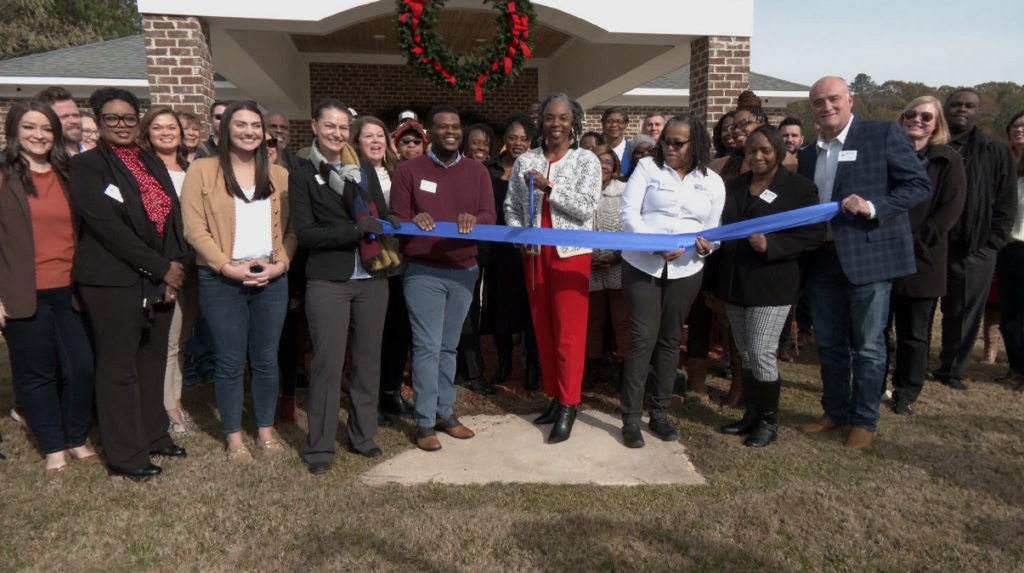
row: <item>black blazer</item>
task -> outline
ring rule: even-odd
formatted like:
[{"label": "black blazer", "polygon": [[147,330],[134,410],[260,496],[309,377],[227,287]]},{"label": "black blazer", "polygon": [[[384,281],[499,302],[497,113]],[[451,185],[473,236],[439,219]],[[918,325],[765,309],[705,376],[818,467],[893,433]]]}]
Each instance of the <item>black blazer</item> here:
[{"label": "black blazer", "polygon": [[[741,306],[783,306],[795,304],[798,300],[801,276],[798,259],[802,254],[819,248],[826,240],[826,225],[822,223],[792,229],[767,235],[767,250],[764,254],[754,251],[747,240],[725,241],[718,252],[718,280],[716,286],[717,295],[728,303]],[[726,187],[726,199],[722,215],[722,225],[739,222],[819,204],[817,188],[811,181],[785,168],[781,168],[767,189],[778,196],[770,203],[760,197],[751,197],[749,190],[753,175],[749,172],[729,182]]]},{"label": "black blazer", "polygon": [[[308,257],[306,265],[306,278],[334,281],[348,281],[354,272],[356,248],[363,235],[355,226],[354,194],[361,193],[358,185],[346,181],[343,197],[335,192],[325,183],[321,184],[317,179],[318,172],[310,161],[302,159],[302,165],[289,174],[289,201],[291,221],[300,249],[308,249]],[[364,160],[361,164],[361,175],[366,182],[368,191],[377,208],[379,218],[386,218],[389,213],[377,175],[372,164]]]},{"label": "black blazer", "polygon": [[[76,283],[97,286],[131,286],[144,277],[150,286],[159,286],[173,261],[187,265],[193,255],[184,239],[180,204],[173,183],[163,162],[144,149],[139,157],[172,201],[172,209],[165,224],[165,231],[162,239],[145,212],[137,180],[106,143],[101,142],[94,149],[75,156],[70,163],[70,185],[72,206],[80,221],[77,247],[73,261],[72,276]],[[106,195],[105,190],[111,185],[117,186],[123,202]]]}]

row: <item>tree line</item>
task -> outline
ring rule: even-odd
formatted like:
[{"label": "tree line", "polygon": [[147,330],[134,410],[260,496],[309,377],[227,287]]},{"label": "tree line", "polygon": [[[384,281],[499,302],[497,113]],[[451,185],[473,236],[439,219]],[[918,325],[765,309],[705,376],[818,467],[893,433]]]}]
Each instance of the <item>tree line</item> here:
[{"label": "tree line", "polygon": [[0,59],[17,57],[140,34],[142,30],[142,19],[138,12],[135,0],[0,0],[0,51]]},{"label": "tree line", "polygon": [[[920,96],[932,95],[943,101],[949,94],[963,87],[971,87],[981,95],[980,115],[978,124],[987,134],[1006,141],[1006,126],[1013,115],[1024,110],[1024,86],[1011,82],[990,82],[974,86],[950,86],[932,87],[923,83],[892,80],[877,85],[869,75],[860,73],[849,84],[850,93],[854,96],[853,114],[868,119],[895,121],[908,103]],[[809,101],[791,103],[787,108],[787,115],[798,118],[803,122],[806,138],[811,136],[812,120]]]}]

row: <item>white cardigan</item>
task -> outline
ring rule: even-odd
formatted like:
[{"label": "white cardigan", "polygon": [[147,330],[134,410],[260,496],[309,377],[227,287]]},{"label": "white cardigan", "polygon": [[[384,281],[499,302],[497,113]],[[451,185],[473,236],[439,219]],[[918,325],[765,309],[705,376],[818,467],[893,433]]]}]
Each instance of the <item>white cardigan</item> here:
[{"label": "white cardigan", "polygon": [[[618,179],[612,179],[602,192],[594,220],[594,231],[619,233],[623,231],[619,218],[621,208],[622,198],[626,184]],[[591,270],[590,291],[615,290],[621,289],[621,263],[617,263],[606,270]],[[593,252],[594,257],[620,253],[619,251],[598,249]]]},{"label": "white cardigan", "polygon": [[[506,224],[511,227],[530,227],[529,202],[529,192],[524,176],[532,170],[546,175],[553,189],[547,196],[540,189],[535,189],[533,226],[539,228],[544,198],[549,201],[552,218],[551,225],[553,229],[593,230],[593,219],[601,192],[601,169],[599,159],[589,151],[581,149],[572,149],[549,170],[549,163],[544,156],[542,148],[538,148],[524,153],[515,161],[509,180],[509,190],[504,203]],[[559,246],[556,251],[560,257],[565,258],[592,253],[591,249]]]}]

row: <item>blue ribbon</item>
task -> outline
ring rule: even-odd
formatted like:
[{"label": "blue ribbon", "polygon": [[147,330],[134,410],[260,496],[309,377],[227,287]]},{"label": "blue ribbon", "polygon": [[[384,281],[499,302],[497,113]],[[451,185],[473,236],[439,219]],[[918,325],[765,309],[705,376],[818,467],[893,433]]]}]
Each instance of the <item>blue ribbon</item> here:
[{"label": "blue ribbon", "polygon": [[651,252],[675,251],[681,248],[695,248],[697,236],[701,236],[712,242],[746,239],[753,234],[765,234],[829,221],[841,212],[840,203],[833,202],[748,220],[715,228],[703,233],[669,234],[615,233],[604,232],[535,228],[520,228],[490,225],[475,225],[472,232],[465,234],[459,233],[457,223],[435,222],[435,229],[429,232],[420,230],[415,224],[406,221],[398,230],[385,221],[381,221],[385,229],[380,234],[395,234],[399,235],[552,246],[567,246],[594,249]]}]

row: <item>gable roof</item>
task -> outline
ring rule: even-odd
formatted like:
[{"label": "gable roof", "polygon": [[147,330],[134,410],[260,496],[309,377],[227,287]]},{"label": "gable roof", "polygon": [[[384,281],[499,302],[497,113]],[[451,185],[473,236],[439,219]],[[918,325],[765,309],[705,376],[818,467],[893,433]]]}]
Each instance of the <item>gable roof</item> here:
[{"label": "gable roof", "polygon": [[[144,36],[140,34],[123,38],[3,60],[0,60],[0,77],[52,77],[148,80],[148,75]],[[225,81],[221,75],[215,74],[215,81]]]},{"label": "gable roof", "polygon": [[[811,87],[765,75],[751,72],[750,77],[750,89],[754,91],[798,91],[805,92],[809,91]],[[688,64],[677,70],[640,86],[640,88],[673,89],[690,89],[690,65]]]}]

